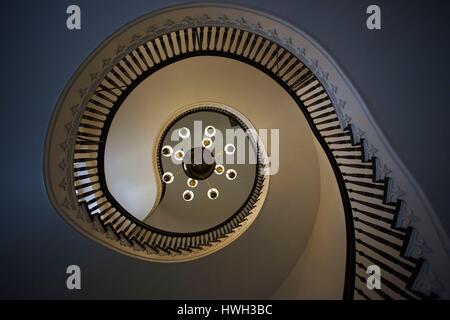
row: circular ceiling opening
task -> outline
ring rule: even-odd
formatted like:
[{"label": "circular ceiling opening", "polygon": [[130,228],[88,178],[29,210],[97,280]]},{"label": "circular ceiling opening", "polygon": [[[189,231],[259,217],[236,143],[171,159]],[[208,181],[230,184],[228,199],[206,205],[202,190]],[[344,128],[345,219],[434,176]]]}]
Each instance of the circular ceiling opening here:
[{"label": "circular ceiling opening", "polygon": [[[225,224],[245,207],[255,205],[254,196],[260,196],[262,182],[266,179],[261,168],[261,158],[258,154],[257,142],[248,127],[249,121],[236,111],[228,106],[220,107],[216,104],[195,106],[184,108],[170,119],[160,135],[156,155],[157,165],[162,184],[157,184],[160,192],[151,212],[144,216],[138,213],[134,216],[150,226],[173,233],[184,233],[201,232]],[[114,176],[109,179],[111,185],[120,181]],[[229,152],[232,147],[233,152]]]}]

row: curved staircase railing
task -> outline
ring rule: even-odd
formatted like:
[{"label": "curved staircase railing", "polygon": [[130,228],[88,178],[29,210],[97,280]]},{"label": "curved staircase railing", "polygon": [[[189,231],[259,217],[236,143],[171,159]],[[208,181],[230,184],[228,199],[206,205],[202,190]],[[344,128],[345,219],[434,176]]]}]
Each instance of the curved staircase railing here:
[{"label": "curved staircase railing", "polygon": [[[274,79],[295,99],[331,163],[339,186],[346,215],[347,241],[347,262],[344,298],[381,299],[421,299],[436,298],[436,294],[425,294],[413,289],[413,284],[424,260],[406,256],[406,250],[412,231],[411,227],[405,228],[397,227],[396,223],[403,200],[390,201],[391,183],[390,178],[381,178],[378,158],[369,156],[363,139],[358,139],[351,125],[342,126],[333,103],[320,80],[289,50],[257,33],[237,27],[204,24],[172,31],[150,39],[140,39],[129,51],[125,50],[111,66],[108,74],[97,82],[96,89],[83,110],[79,124],[73,160],[74,183],[78,199],[91,214],[91,219],[101,232],[105,232],[135,250],[146,250],[161,254],[177,254],[184,250],[201,249],[231,232],[242,222],[238,221],[210,234],[181,237],[148,233],[140,226],[126,219],[127,213],[116,209],[102,191],[102,185],[99,173],[99,152],[104,141],[104,125],[122,95],[155,71],[179,60],[202,55],[214,55],[238,60],[256,67]],[[383,272],[381,290],[368,290],[366,284],[366,268],[372,264],[378,265]]]}]

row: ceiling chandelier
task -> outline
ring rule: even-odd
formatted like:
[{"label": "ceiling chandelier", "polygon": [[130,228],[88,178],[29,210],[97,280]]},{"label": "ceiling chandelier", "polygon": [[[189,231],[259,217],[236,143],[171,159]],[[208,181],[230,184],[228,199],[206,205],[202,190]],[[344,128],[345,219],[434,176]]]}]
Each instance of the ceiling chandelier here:
[{"label": "ceiling chandelier", "polygon": [[[224,148],[216,149],[214,143],[217,129],[213,125],[208,125],[204,130],[203,136],[201,140],[201,146],[195,146],[186,152],[180,149],[175,149],[170,145],[164,145],[160,151],[162,156],[168,158],[183,169],[176,172],[167,171],[162,174],[162,182],[167,185],[175,182],[175,176],[179,179],[186,181],[187,188],[182,194],[183,199],[188,202],[194,199],[196,189],[200,183],[206,183],[208,187],[207,193],[202,195],[213,201],[219,197],[219,189],[210,180],[211,175],[215,174],[221,176],[225,173],[224,177],[230,181],[234,181],[237,177],[237,171],[232,168],[226,169],[226,163],[216,161],[216,154],[221,155],[223,152],[228,155],[234,155],[236,148],[234,144],[227,144]],[[191,133],[190,129],[186,127],[175,129],[180,139],[187,139],[191,138]]]}]

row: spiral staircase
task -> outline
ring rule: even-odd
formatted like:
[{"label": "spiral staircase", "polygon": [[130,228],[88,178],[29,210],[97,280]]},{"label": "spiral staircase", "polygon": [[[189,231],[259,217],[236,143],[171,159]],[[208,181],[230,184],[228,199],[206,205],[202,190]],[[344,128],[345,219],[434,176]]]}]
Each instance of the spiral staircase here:
[{"label": "spiral staircase", "polygon": [[[344,221],[340,233],[345,244],[344,257],[345,269],[342,275],[341,297],[345,299],[439,299],[437,292],[419,290],[415,284],[427,259],[408,254],[408,247],[414,231],[412,226],[403,227],[398,221],[405,204],[402,199],[393,195],[393,180],[383,172],[381,159],[371,154],[367,141],[359,136],[353,124],[343,121],[338,104],[330,94],[330,88],[311,65],[302,60],[290,47],[274,40],[274,31],[264,33],[261,26],[251,26],[244,20],[235,20],[220,14],[216,17],[204,16],[200,9],[195,7],[163,20],[164,14],[143,18],[136,23],[133,32],[128,28],[121,30],[102,47],[103,52],[86,63],[74,80],[88,84],[70,84],[60,104],[70,111],[64,119],[54,117],[53,125],[66,132],[66,139],[60,143],[51,138],[47,143],[47,185],[64,185],[50,196],[64,217],[84,234],[117,251],[145,260],[171,262],[210,258],[205,256],[223,249],[233,241],[233,249],[241,242],[237,238],[257,227],[257,214],[276,215],[274,211],[264,212],[275,192],[263,175],[257,177],[252,193],[239,210],[221,223],[205,230],[181,233],[157,228],[136,218],[133,212],[133,205],[127,206],[120,198],[120,183],[132,169],[123,169],[133,153],[130,149],[119,156],[113,143],[134,129],[127,126],[126,111],[133,107],[126,101],[149,81],[171,68],[185,77],[186,82],[202,80],[181,71],[183,66],[196,70],[205,77],[199,66],[206,63],[213,70],[222,63],[233,71],[233,65],[226,65],[227,61],[260,73],[289,96],[310,132],[309,138],[326,161],[332,176],[328,183],[336,186],[339,200],[330,211],[342,212]],[[382,271],[381,289],[369,290],[366,284],[368,275],[366,271],[369,265],[378,265]],[[151,127],[164,128],[168,112],[161,117],[155,112],[146,118]],[[285,223],[289,223],[289,217],[302,218],[302,204],[297,201],[297,207],[279,208],[287,211]],[[278,287],[282,288],[295,280],[295,264],[291,263]],[[156,190],[164,189],[161,170],[154,170],[153,180],[146,181]],[[155,192],[144,211],[158,206],[162,196]],[[234,106],[240,112],[250,114],[247,119],[252,123],[258,116]],[[299,261],[306,246],[306,239],[296,252]],[[278,291],[273,298],[297,298]],[[286,182],[285,188],[295,196],[295,186]],[[115,155],[122,158],[113,166],[109,159]],[[128,138],[128,144],[139,144],[138,137]],[[277,112],[276,107],[257,112]],[[114,131],[120,123],[126,127],[121,131]],[[281,144],[281,157],[288,155],[283,150],[286,145]],[[307,165],[301,159],[297,159],[298,166]],[[113,183],[114,172],[121,172]],[[311,229],[314,222],[304,222]],[[291,175],[301,174],[292,168]],[[157,147],[155,159],[161,156]],[[295,154],[297,147],[289,145]],[[260,164],[259,171],[266,167]]]}]

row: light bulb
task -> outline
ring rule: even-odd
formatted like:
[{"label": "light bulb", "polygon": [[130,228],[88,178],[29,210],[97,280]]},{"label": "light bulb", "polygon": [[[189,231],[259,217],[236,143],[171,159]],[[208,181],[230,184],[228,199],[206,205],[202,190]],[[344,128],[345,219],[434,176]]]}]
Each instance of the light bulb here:
[{"label": "light bulb", "polygon": [[202,144],[204,148],[210,148],[212,145],[212,140],[209,138],[205,138],[204,140],[203,138]]},{"label": "light bulb", "polygon": [[161,151],[162,155],[166,157],[170,157],[172,155],[173,151],[172,147],[168,145],[167,145],[163,147]]},{"label": "light bulb", "polygon": [[209,189],[207,193],[208,197],[208,198],[212,200],[217,199],[217,198],[219,195],[219,193],[217,189],[216,188],[213,188]]},{"label": "light bulb", "polygon": [[227,169],[226,175],[227,179],[232,180],[234,180],[237,176],[237,172],[233,169],[229,169],[228,171]]},{"label": "light bulb", "polygon": [[190,135],[190,130],[188,128],[184,127],[180,129],[179,130],[179,137],[183,139],[185,139],[189,137]]},{"label": "light bulb", "polygon": [[224,149],[226,154],[230,155],[234,154],[235,150],[235,146],[232,144],[227,144]]},{"label": "light bulb", "polygon": [[183,199],[186,201],[191,201],[194,197],[194,193],[192,191],[188,190],[187,190],[183,192]]},{"label": "light bulb", "polygon": [[167,172],[163,174],[162,179],[166,184],[168,184],[172,183],[174,179],[174,175],[171,172]]},{"label": "light bulb", "polygon": [[187,181],[187,185],[192,188],[195,188],[198,184],[198,180],[194,180],[196,179],[189,178]]},{"label": "light bulb", "polygon": [[215,170],[216,174],[220,175],[224,173],[224,169],[225,170],[223,165],[216,165]]},{"label": "light bulb", "polygon": [[185,153],[181,150],[177,150],[175,153],[175,159],[179,161],[182,161],[184,157]]},{"label": "light bulb", "polygon": [[212,126],[207,126],[204,131],[204,134],[208,137],[213,137],[216,133],[216,129]]}]

